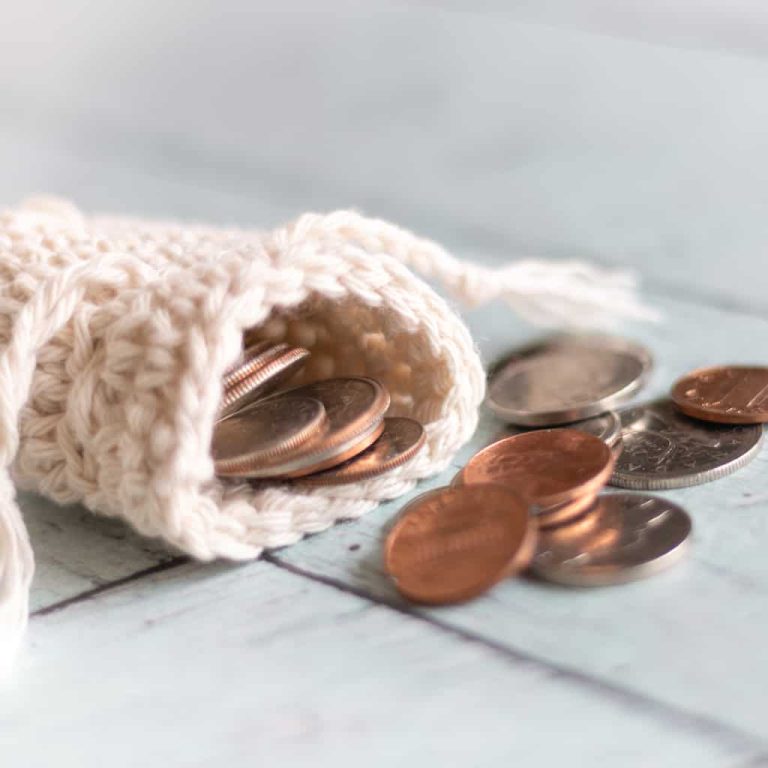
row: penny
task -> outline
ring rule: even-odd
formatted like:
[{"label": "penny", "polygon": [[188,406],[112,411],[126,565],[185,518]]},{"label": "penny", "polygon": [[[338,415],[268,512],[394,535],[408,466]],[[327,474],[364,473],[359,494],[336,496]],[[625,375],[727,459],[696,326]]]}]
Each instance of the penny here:
[{"label": "penny", "polygon": [[290,390],[286,393],[319,400],[324,406],[327,417],[327,429],[292,452],[267,463],[249,473],[249,477],[295,478],[318,472],[341,463],[362,452],[378,439],[384,428],[383,418],[390,401],[388,392],[376,381],[366,378],[336,378],[317,382]]},{"label": "penny", "polygon": [[578,518],[584,514],[586,510],[593,506],[596,498],[596,493],[587,493],[572,500],[571,500],[546,508],[533,508],[540,530],[544,530],[558,527]]},{"label": "penny", "polygon": [[660,400],[621,411],[623,451],[616,461],[610,485],[637,490],[654,490],[680,488],[700,484],[726,476],[748,463],[759,451],[763,433],[760,425],[740,426],[729,426],[694,420],[679,412],[669,400]]},{"label": "penny", "polygon": [[513,424],[524,426],[556,426],[588,418],[610,410],[626,402],[643,386],[652,368],[652,357],[643,347],[628,341],[611,337],[576,336],[560,338],[528,349],[497,367],[489,383],[487,404],[497,416]]},{"label": "penny", "polygon": [[426,437],[423,427],[417,422],[408,418],[395,417],[384,419],[383,431],[376,441],[362,452],[343,463],[318,473],[301,478],[304,484],[331,485],[355,482],[380,475],[406,463],[417,453],[424,444]]},{"label": "penny", "polygon": [[596,503],[597,497],[590,498],[590,505],[579,515],[560,524],[554,525],[542,525],[541,517],[536,519],[539,526],[539,538],[538,542],[539,548],[546,545],[547,538],[553,536],[569,538],[579,537],[592,530],[599,519],[598,510],[598,506]]},{"label": "penny", "polygon": [[[592,435],[600,439],[612,448],[617,448],[620,453],[621,447],[621,422],[617,412],[609,411],[590,418],[565,425],[568,429],[575,429]],[[537,429],[511,426],[505,430],[505,435],[519,434]]]},{"label": "penny", "polygon": [[474,455],[459,474],[456,482],[464,484],[490,483],[504,485],[525,497],[533,504],[542,508],[550,507],[599,490],[610,476],[614,460],[610,449],[602,440],[574,429],[561,429],[528,432],[506,438],[490,445]]},{"label": "penny", "polygon": [[768,422],[768,367],[748,366],[718,366],[694,371],[677,381],[672,390],[671,396],[676,405],[689,416],[708,421],[727,424],[760,424]]},{"label": "penny", "polygon": [[436,489],[422,495],[408,504],[387,538],[384,555],[386,569],[403,595],[412,600],[428,604],[444,604],[460,602],[480,595],[502,579],[527,567],[535,550],[537,530],[528,513],[528,506],[521,498],[507,489],[495,486],[477,485]]},{"label": "penny", "polygon": [[243,476],[264,462],[295,450],[321,431],[326,419],[325,409],[319,400],[307,397],[278,395],[272,398],[258,402],[235,414],[218,422],[215,427],[212,443],[212,453],[216,474],[222,476]]},{"label": "penny", "polygon": [[685,552],[692,526],[689,516],[679,507],[664,499],[645,495],[618,493],[598,497],[597,523],[582,536],[572,537],[555,536],[545,537],[531,564],[532,571],[542,578],[550,581],[573,586],[597,586],[623,583],[652,575],[667,568],[679,560]]},{"label": "penny", "polygon": [[255,368],[250,374],[224,391],[219,413],[223,417],[234,413],[271,392],[297,372],[310,354],[308,350],[298,347],[290,347],[284,344],[280,344],[269,347],[250,362]]},{"label": "penny", "polygon": [[263,361],[259,359],[263,354],[277,345],[265,341],[261,341],[247,347],[243,352],[238,362],[225,373],[222,380],[223,387],[226,390],[249,376],[261,367]]}]

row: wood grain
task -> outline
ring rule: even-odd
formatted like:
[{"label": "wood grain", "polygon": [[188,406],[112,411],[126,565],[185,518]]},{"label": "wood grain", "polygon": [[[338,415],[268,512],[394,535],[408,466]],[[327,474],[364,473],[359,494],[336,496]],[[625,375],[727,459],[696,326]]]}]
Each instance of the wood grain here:
[{"label": "wood grain", "polygon": [[[522,763],[534,755],[542,766],[575,752],[589,765],[619,758],[625,767],[645,766],[650,744],[665,744],[654,766],[722,766],[760,757],[764,744],[743,735],[659,710],[650,703],[573,681],[544,666],[497,651],[263,562],[243,567],[185,567],[135,583],[34,622],[34,642],[19,668],[17,689],[0,695],[4,767],[13,768],[97,768],[107,759],[112,768],[131,768],[141,762],[179,766],[250,766],[266,760],[283,765],[391,766],[416,763],[495,765],[501,757]],[[557,738],[541,737],[556,724]]]}]

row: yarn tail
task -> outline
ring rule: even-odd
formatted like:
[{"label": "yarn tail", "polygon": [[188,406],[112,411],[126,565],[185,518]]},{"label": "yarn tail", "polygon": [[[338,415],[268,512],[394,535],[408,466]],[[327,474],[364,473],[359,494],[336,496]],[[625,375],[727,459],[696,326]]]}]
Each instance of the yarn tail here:
[{"label": "yarn tail", "polygon": [[28,598],[34,570],[34,561],[31,545],[15,499],[15,490],[7,470],[1,470],[0,475],[0,677],[7,673],[24,636],[28,620]]},{"label": "yarn tail", "polygon": [[419,237],[383,220],[364,219],[353,211],[338,211],[326,216],[306,213],[287,229],[291,235],[348,244],[352,242],[372,255],[387,252],[427,278],[439,282],[452,297],[469,306],[478,306],[500,298],[528,321],[541,325],[567,327],[604,327],[619,318],[639,320],[658,320],[659,313],[645,305],[638,296],[636,278],[630,273],[599,268],[579,261],[550,262],[526,259],[497,267],[488,267],[456,258],[436,243]]}]

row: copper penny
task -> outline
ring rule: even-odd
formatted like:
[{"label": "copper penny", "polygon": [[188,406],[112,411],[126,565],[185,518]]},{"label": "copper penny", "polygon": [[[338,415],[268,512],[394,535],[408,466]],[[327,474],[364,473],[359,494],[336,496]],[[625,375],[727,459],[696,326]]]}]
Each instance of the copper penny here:
[{"label": "copper penny", "polygon": [[535,551],[537,530],[528,512],[528,505],[510,490],[498,486],[474,485],[437,489],[421,495],[407,505],[387,538],[384,555],[386,568],[402,594],[413,601],[429,604],[446,604],[460,602],[480,595],[506,576],[527,568]]},{"label": "copper penny", "polygon": [[506,438],[490,445],[473,456],[458,476],[459,482],[465,484],[488,483],[504,485],[525,497],[537,507],[547,508],[590,493],[595,494],[607,481],[611,474],[614,458],[610,449],[601,439],[574,429],[552,429],[525,433]]},{"label": "copper penny", "polygon": [[544,530],[560,526],[573,520],[583,515],[585,511],[595,504],[596,493],[586,493],[568,501],[560,503],[552,507],[542,508],[535,508],[536,517],[540,530]]},{"label": "copper penny", "polygon": [[280,344],[269,347],[248,363],[253,369],[251,373],[225,390],[220,408],[220,415],[224,417],[234,413],[270,393],[297,372],[310,354],[307,349]]},{"label": "copper penny", "polygon": [[212,444],[212,453],[216,473],[221,476],[247,476],[253,469],[270,460],[293,451],[323,430],[326,418],[325,409],[319,400],[307,397],[279,395],[254,404],[235,414],[218,422],[215,427]]},{"label": "copper penny", "polygon": [[237,363],[229,369],[224,375],[222,379],[222,383],[225,390],[226,390],[249,376],[257,370],[264,362],[258,359],[264,353],[276,346],[276,345],[266,341],[261,341],[246,347]]},{"label": "copper penny", "polygon": [[541,525],[541,520],[537,519],[539,526],[539,549],[550,540],[550,537],[562,537],[565,539],[569,539],[580,536],[594,529],[599,520],[598,510],[598,506],[596,502],[597,496],[591,499],[591,505],[578,516],[562,523],[557,525],[545,526]]},{"label": "copper penny", "polygon": [[383,418],[390,401],[388,392],[375,380],[360,377],[329,379],[289,390],[290,394],[317,399],[323,404],[327,417],[327,428],[294,451],[264,465],[249,473],[249,477],[295,478],[318,472],[346,461],[362,452],[378,439],[384,428]]},{"label": "copper penny", "polygon": [[410,418],[394,417],[384,419],[383,431],[376,441],[361,453],[343,463],[321,472],[302,478],[302,482],[310,484],[327,485],[350,483],[380,475],[406,463],[417,453],[424,444],[426,437],[423,426]]},{"label": "copper penny", "polygon": [[719,366],[693,371],[675,383],[671,395],[673,401],[683,413],[693,418],[725,424],[758,424],[768,422],[768,367],[750,366]]}]

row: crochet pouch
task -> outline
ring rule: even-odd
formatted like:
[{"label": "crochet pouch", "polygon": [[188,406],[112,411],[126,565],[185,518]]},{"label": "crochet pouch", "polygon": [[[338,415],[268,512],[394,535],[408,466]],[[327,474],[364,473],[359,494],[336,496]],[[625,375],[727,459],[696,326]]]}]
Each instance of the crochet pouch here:
[{"label": "crochet pouch", "polygon": [[[64,504],[80,502],[95,512],[121,517],[144,535],[158,537],[195,558],[253,559],[266,547],[285,546],[342,518],[356,518],[382,500],[404,493],[419,479],[441,470],[474,430],[484,389],[483,368],[466,327],[437,293],[411,271],[411,267],[444,285],[456,296],[476,303],[502,296],[534,318],[577,321],[597,308],[635,312],[631,284],[622,276],[605,276],[578,264],[515,263],[497,271],[461,263],[436,245],[386,223],[348,212],[303,216],[294,223],[270,232],[249,232],[106,218],[86,218],[67,202],[45,199],[0,213],[0,438],[4,471],[0,472],[0,658],[9,658],[26,624],[33,555],[11,482]],[[212,429],[222,393],[221,375],[238,358],[244,332],[276,341],[285,340],[309,347],[314,354],[303,374],[306,379],[366,374],[382,380],[392,395],[391,415],[411,415],[426,426],[427,444],[414,460],[378,478],[351,485],[310,490],[281,484],[254,490],[248,483],[216,479],[210,452]]]}]

